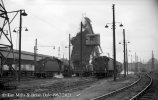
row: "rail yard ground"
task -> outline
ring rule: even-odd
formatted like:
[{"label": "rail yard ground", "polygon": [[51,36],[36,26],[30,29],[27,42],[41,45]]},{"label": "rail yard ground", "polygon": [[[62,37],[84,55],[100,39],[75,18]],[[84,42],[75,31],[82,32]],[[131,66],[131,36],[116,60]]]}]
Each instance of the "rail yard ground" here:
[{"label": "rail yard ground", "polygon": [[67,98],[56,98],[53,100],[89,100],[98,96],[100,96],[108,93],[118,89],[127,85],[131,84],[138,79],[138,76],[131,74],[132,75],[128,75],[126,78],[120,77],[119,77],[115,83],[113,80],[113,78],[107,79],[108,80],[103,80],[100,82],[96,83],[85,89],[72,93],[71,97]]},{"label": "rail yard ground", "polygon": [[20,83],[13,83],[17,85],[17,89],[12,90],[2,91],[2,93],[1,97],[9,97],[16,100],[20,99],[25,100],[50,100],[48,99],[53,100],[51,99],[58,100],[88,100],[95,97],[108,93],[115,90],[132,83],[138,79],[138,76],[131,74],[124,78],[122,74],[118,78],[116,82],[114,82],[112,76],[111,78],[99,79],[99,80],[95,78],[91,77],[86,77],[88,78],[82,77],[83,78],[78,77],[68,78],[58,79],[54,78],[48,79],[33,79],[21,81]]},{"label": "rail yard ground", "polygon": [[154,70],[156,71],[150,73],[150,75],[153,79],[153,83],[151,87],[153,90],[152,91],[152,95],[151,100],[157,100],[158,98],[158,70]]}]

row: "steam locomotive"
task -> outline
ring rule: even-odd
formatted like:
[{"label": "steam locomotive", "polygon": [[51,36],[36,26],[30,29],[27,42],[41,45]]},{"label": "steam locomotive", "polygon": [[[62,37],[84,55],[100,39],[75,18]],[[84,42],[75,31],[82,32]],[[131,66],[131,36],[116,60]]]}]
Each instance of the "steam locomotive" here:
[{"label": "steam locomotive", "polygon": [[[92,62],[93,66],[93,73],[96,77],[100,78],[105,77],[112,76],[114,72],[114,68],[113,63],[114,60],[112,58],[105,56],[100,56],[95,58],[94,58]],[[116,73],[119,74],[122,70],[122,64],[120,62],[116,61]]]}]

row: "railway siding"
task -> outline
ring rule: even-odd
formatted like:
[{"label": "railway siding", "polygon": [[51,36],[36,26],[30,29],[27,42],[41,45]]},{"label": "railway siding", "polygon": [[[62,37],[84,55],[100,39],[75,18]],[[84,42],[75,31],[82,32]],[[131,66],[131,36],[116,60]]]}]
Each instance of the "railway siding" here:
[{"label": "railway siding", "polygon": [[138,77],[134,75],[129,75],[129,76],[125,78],[123,77],[122,77],[116,80],[118,81],[114,82],[113,79],[113,78],[108,79],[100,81],[101,82],[97,82],[89,87],[78,91],[72,93],[71,97],[67,98],[55,98],[55,100],[89,100],[98,96],[111,92],[114,90],[116,90],[120,88],[128,85],[136,81],[137,79],[138,81]]},{"label": "railway siding", "polygon": [[129,99],[131,100],[135,100],[140,97],[142,97],[142,94],[146,93],[144,92],[148,90],[146,89],[149,89],[151,86],[153,82],[152,78],[147,74],[147,75],[149,79],[148,81],[150,82],[146,82],[146,85],[141,91],[131,98]]},{"label": "railway siding", "polygon": [[106,96],[99,97],[93,100],[106,100],[104,99],[109,100],[129,100],[131,98],[143,89],[149,84],[150,80],[151,79],[147,76],[149,75],[144,74],[146,75],[143,74],[143,76],[142,74],[140,80],[135,83],[136,84],[130,85],[125,87],[125,89],[120,89],[115,91],[109,95],[110,94],[104,95]]},{"label": "railway siding", "polygon": [[156,71],[149,73],[149,74],[151,78],[151,81],[149,85],[143,90],[129,100],[157,100],[158,96],[158,84],[157,86],[158,82],[158,71]]},{"label": "railway siding", "polygon": [[71,94],[68,98],[66,97],[56,97],[56,98],[48,96],[49,97],[35,97],[31,98],[23,97],[14,97],[15,100],[21,99],[26,100],[51,100],[54,98],[56,100],[65,100],[65,98],[67,98],[69,100],[76,100],[89,99],[109,92],[124,86],[132,83],[138,79],[137,76],[133,75],[129,75],[129,76],[125,78],[121,77],[122,78],[117,79],[117,82],[114,82],[112,77],[110,78],[105,79],[101,80],[97,80],[92,78],[77,78],[59,79],[52,79],[30,80],[29,82],[25,81],[21,84],[19,85],[18,89],[9,91],[6,91],[6,93],[12,93],[37,94],[44,94],[63,93],[69,93]]}]

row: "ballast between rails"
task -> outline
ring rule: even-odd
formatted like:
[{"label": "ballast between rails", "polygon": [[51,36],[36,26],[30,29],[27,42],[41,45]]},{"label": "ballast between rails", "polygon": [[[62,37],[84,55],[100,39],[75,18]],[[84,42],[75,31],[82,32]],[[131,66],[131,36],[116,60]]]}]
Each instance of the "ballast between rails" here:
[{"label": "ballast between rails", "polygon": [[137,100],[147,89],[151,86],[153,81],[151,77],[147,74],[146,74],[150,79],[150,83],[141,91],[130,99],[131,100]]},{"label": "ballast between rails", "polygon": [[129,85],[119,89],[115,91],[113,91],[109,93],[105,94],[95,98],[90,99],[92,100],[102,100],[100,99],[105,98],[109,96],[124,90],[131,87],[136,84],[141,80],[141,76],[139,76],[139,79],[133,83]]}]

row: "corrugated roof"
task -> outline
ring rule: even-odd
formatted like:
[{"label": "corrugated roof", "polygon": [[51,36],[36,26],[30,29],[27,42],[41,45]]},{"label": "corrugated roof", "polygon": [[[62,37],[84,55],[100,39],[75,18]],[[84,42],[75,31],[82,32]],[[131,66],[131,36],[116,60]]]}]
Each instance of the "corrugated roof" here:
[{"label": "corrugated roof", "polygon": [[[0,51],[3,55],[4,57],[9,58],[13,58],[13,53],[14,51],[14,58],[18,58],[19,56],[18,50],[13,50],[13,51],[12,53],[10,50],[4,49],[0,49]],[[24,60],[34,60],[34,53],[25,51],[21,51],[21,59]],[[41,54],[37,54],[37,61],[38,61],[43,58],[48,57],[52,57],[54,56],[45,55]],[[0,56],[1,56],[1,55],[0,54]],[[55,58],[56,57],[54,57],[54,58]]]}]

